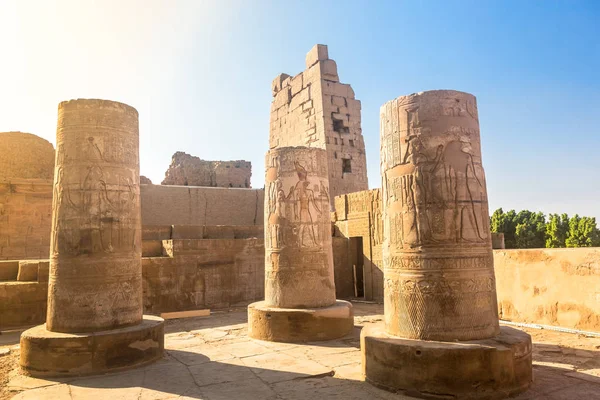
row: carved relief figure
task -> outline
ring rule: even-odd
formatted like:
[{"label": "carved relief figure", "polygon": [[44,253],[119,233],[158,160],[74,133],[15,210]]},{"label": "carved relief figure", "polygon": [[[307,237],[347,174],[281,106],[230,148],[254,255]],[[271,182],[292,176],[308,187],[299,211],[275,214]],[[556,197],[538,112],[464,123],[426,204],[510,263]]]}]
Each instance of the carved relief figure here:
[{"label": "carved relief figure", "polygon": [[[294,203],[294,217],[299,222],[298,233],[299,242],[301,247],[318,246],[318,243],[313,218],[310,207],[312,205],[318,213],[321,213],[321,209],[315,199],[314,191],[309,188],[310,183],[307,179],[307,170],[297,162],[294,162],[299,181],[292,187],[286,199],[291,199]],[[308,237],[309,245],[306,241],[306,235]]]},{"label": "carved relief figure", "polygon": [[274,182],[269,182],[269,205],[268,234],[269,245],[273,248],[279,248],[283,246],[282,224],[284,219],[283,212],[283,206],[286,198],[282,182],[278,179]]},{"label": "carved relief figure", "polygon": [[[446,146],[444,150],[444,158],[446,187],[453,201],[454,209],[454,222],[455,240],[484,240],[488,236],[484,231],[484,225],[477,208],[477,203],[480,203],[481,198],[476,198],[476,194],[481,194],[485,189],[477,174],[477,172],[471,152],[470,144],[458,141],[451,141]],[[466,221],[472,228],[477,236],[470,238],[466,235]],[[462,198],[467,198],[470,203],[466,206],[460,204]]]}]

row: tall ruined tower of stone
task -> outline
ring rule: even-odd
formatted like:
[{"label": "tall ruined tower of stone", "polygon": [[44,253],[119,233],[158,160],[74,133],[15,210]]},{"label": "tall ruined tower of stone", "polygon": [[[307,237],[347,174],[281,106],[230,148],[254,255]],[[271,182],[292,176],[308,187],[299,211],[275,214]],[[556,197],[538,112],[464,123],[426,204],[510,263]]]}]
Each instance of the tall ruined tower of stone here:
[{"label": "tall ruined tower of stone", "polygon": [[336,62],[328,57],[327,45],[316,44],[306,56],[306,70],[293,77],[286,74],[281,74],[275,78],[272,84],[272,93],[274,97],[271,107],[270,128],[270,148],[301,146],[320,148],[327,150],[330,192],[330,202],[332,206],[335,196],[368,189],[365,148],[361,127],[361,102],[355,98],[353,90],[349,84],[340,83],[338,75]]}]

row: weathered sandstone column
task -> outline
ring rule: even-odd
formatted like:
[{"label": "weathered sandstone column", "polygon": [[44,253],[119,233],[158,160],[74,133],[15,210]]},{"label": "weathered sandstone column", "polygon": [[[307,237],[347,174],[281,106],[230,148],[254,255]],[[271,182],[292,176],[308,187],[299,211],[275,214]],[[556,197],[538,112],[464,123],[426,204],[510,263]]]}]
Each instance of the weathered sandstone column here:
[{"label": "weathered sandstone column", "polygon": [[[385,330],[376,327],[362,331],[365,375],[368,381],[387,388],[406,390],[412,393],[465,396],[472,398],[503,397],[526,389],[531,381],[531,340],[527,334],[513,329],[499,327],[485,176],[482,165],[477,105],[475,97],[463,92],[440,90],[419,93],[400,97],[381,107],[381,154],[384,238],[383,247]],[[457,346],[457,341],[463,341],[474,346]],[[410,372],[399,365],[411,365]]]},{"label": "weathered sandstone column", "polygon": [[481,160],[479,127],[475,97],[466,93],[450,91],[433,91],[401,97],[382,106],[381,147],[381,163],[383,179],[384,238],[383,251],[385,282],[384,304],[386,309],[386,331],[393,335],[414,339],[437,340],[466,340],[492,337],[499,333],[486,185]]},{"label": "weathered sandstone column", "polygon": [[269,306],[283,308],[302,308],[325,307],[336,303],[333,270],[333,261],[327,167],[327,151],[308,148],[282,148],[269,151],[266,158],[265,203],[265,303]]},{"label": "weathered sandstone column", "polygon": [[47,323],[48,330],[59,332],[85,332],[117,328],[136,324],[142,321],[141,220],[139,189],[139,147],[138,114],[135,109],[124,104],[100,100],[75,100],[59,104],[53,207],[51,247],[51,266]]},{"label": "weathered sandstone column", "polygon": [[265,202],[265,301],[249,305],[249,336],[259,339],[278,341],[294,341],[325,340],[343,336],[353,328],[353,315],[350,303],[336,300],[333,270],[332,235],[330,216],[330,201],[326,150],[306,147],[283,147],[270,150],[266,157]]},{"label": "weathered sandstone column", "polygon": [[21,364],[25,372],[35,375],[66,375],[96,373],[149,362],[161,356],[163,347],[163,320],[156,317],[143,317],[141,253],[141,218],[139,190],[139,143],[138,114],[135,109],[125,104],[103,100],[72,100],[59,104],[56,161],[55,165],[47,322],[45,326],[33,328],[23,333],[21,340]]}]

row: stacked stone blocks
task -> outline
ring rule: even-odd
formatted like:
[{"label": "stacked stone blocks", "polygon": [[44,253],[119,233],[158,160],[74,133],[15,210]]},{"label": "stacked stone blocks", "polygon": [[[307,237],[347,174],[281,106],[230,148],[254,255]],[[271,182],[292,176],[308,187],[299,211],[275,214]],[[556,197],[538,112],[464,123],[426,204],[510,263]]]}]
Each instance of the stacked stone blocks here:
[{"label": "stacked stone blocks", "polygon": [[286,74],[279,74],[272,83],[273,102],[271,106],[270,141],[270,148],[293,146],[302,146],[322,148],[327,150],[330,187],[332,198],[338,195],[368,189],[365,148],[361,127],[361,102],[355,98],[354,92],[349,84],[340,83],[337,71],[337,66],[334,60],[329,59],[326,45],[316,45],[306,56],[306,70],[293,77]]}]

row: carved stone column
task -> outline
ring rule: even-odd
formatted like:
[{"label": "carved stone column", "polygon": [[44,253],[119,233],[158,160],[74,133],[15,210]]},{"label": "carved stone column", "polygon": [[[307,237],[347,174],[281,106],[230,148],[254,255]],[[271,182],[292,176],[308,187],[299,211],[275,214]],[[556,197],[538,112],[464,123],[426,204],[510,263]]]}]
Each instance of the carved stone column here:
[{"label": "carved stone column", "polygon": [[433,91],[399,98],[383,105],[381,112],[381,164],[383,179],[384,240],[383,249],[384,275],[384,303],[386,310],[386,331],[393,335],[414,339],[437,340],[460,340],[481,339],[495,336],[499,331],[485,174],[482,168],[478,118],[475,97],[467,93],[448,91]]},{"label": "carved stone column", "polygon": [[[474,96],[463,92],[440,90],[402,96],[381,107],[381,154],[384,238],[383,248],[385,332],[380,327],[364,330],[362,336],[367,380],[382,386],[425,393],[462,395],[507,390],[512,394],[526,389],[531,381],[531,342],[528,335],[510,328],[499,329],[486,184],[482,163],[477,104]],[[480,361],[477,373],[469,373],[468,357],[480,357],[492,348],[500,354],[509,346],[514,356]],[[394,371],[402,364],[418,366],[425,375],[433,378],[429,382],[403,370]],[[526,371],[522,376],[501,377],[502,371]],[[463,341],[476,345],[469,348],[443,343]],[[380,357],[377,352],[390,346],[395,349],[386,357]],[[403,361],[388,359],[396,351]],[[451,368],[436,368],[446,361]],[[385,339],[404,338],[395,342]],[[484,383],[475,385],[484,376]]]},{"label": "carved stone column", "polygon": [[[56,161],[55,165],[47,324],[24,332],[21,339],[21,363],[24,370],[33,375],[66,375],[103,372],[107,370],[148,362],[162,356],[163,340],[163,320],[155,317],[143,317],[141,250],[141,222],[139,176],[139,143],[138,112],[125,104],[103,100],[72,100],[59,104]],[[140,340],[148,340],[147,345],[137,349],[127,345]],[[105,348],[99,343],[106,339]]]},{"label": "carved stone column", "polygon": [[135,109],[124,104],[100,100],[76,100],[59,104],[53,207],[48,310],[47,325],[49,330],[57,332],[85,332],[119,328],[139,323],[142,319],[141,226],[139,179],[139,149],[138,114]]},{"label": "carved stone column", "polygon": [[306,308],[331,306],[336,302],[333,269],[333,261],[327,166],[327,154],[325,150],[306,148],[283,148],[270,151],[266,156],[265,208],[265,305],[282,308]]},{"label": "carved stone column", "polygon": [[351,330],[353,325],[353,315],[350,303],[336,300],[333,269],[332,234],[330,215],[330,205],[326,150],[306,147],[284,147],[271,150],[266,157],[265,202],[265,301],[249,305],[249,335],[258,339],[278,341],[292,341],[325,340],[343,336]]}]

